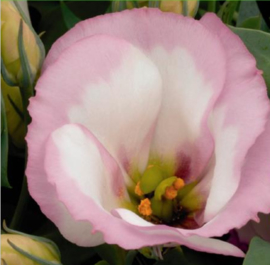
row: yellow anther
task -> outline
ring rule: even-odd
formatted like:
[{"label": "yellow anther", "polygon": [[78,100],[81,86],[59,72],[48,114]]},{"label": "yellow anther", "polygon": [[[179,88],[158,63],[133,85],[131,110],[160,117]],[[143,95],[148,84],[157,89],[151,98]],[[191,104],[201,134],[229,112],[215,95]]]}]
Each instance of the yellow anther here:
[{"label": "yellow anther", "polygon": [[148,164],[147,169],[149,169],[153,167],[155,166],[153,165],[149,165]]},{"label": "yellow anther", "polygon": [[177,195],[177,190],[173,187],[175,186],[169,186],[171,187],[167,187],[164,194],[164,197],[169,200],[173,200]]},{"label": "yellow anther", "polygon": [[140,186],[140,181],[136,184],[135,189],[135,194],[139,195],[137,196],[142,196],[144,194],[141,189]]},{"label": "yellow anther", "polygon": [[185,183],[183,179],[179,178],[176,178],[178,179],[174,182],[173,187],[177,190],[178,190],[184,187],[185,185]]},{"label": "yellow anther", "polygon": [[138,205],[138,210],[140,214],[146,216],[150,216],[152,213],[151,203],[149,199],[147,198],[142,200],[141,201],[139,207]]}]

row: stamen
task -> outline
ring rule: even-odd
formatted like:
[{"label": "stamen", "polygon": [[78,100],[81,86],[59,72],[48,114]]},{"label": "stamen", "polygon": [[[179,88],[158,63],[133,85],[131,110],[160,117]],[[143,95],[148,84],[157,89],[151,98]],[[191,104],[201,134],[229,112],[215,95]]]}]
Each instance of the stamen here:
[{"label": "stamen", "polygon": [[184,187],[185,185],[185,183],[183,179],[179,178],[177,178],[177,179],[174,183],[173,185],[176,190],[178,190]]},{"label": "stamen", "polygon": [[140,180],[136,185],[135,190],[135,194],[137,194],[139,196],[143,196],[144,194],[140,187]]},{"label": "stamen", "polygon": [[164,195],[165,198],[169,200],[174,200],[172,199],[176,198],[178,190],[184,187],[185,183],[184,183],[183,179],[179,178],[177,178],[174,182],[172,186],[166,188]]},{"label": "stamen", "polygon": [[171,187],[167,187],[164,194],[164,197],[169,200],[173,200],[177,195],[177,190],[173,187],[175,186],[169,186]]},{"label": "stamen", "polygon": [[149,199],[147,198],[142,200],[141,201],[139,207],[138,205],[138,210],[140,214],[146,216],[150,216],[152,214],[151,203]]}]

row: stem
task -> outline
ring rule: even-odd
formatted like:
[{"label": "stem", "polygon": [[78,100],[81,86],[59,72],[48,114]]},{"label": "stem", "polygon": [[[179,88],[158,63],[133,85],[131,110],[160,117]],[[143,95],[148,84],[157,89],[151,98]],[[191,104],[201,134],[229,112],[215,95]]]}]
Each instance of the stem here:
[{"label": "stem", "polygon": [[21,92],[22,101],[23,105],[24,123],[25,123],[26,129],[27,131],[27,126],[30,124],[31,120],[31,118],[27,109],[29,104],[29,100],[33,95],[33,88],[31,87],[27,88],[20,88]]},{"label": "stem", "polygon": [[20,225],[24,215],[23,214],[27,207],[28,202],[30,197],[29,196],[27,185],[26,176],[24,175],[21,191],[19,198],[18,203],[15,210],[10,226],[11,229],[18,229]]},{"label": "stem", "polygon": [[216,10],[216,0],[212,0],[208,1],[208,11],[210,12],[214,12],[215,14]]},{"label": "stem", "polygon": [[[25,212],[30,198],[28,190],[27,181],[25,174],[24,173],[23,181],[19,198],[10,226],[11,229],[19,229],[20,226],[22,222],[24,216],[24,212]],[[24,122],[26,129],[26,133],[27,131],[27,127],[30,122],[31,122],[31,118],[27,109],[29,102],[29,98],[34,95],[33,94],[33,86],[28,87],[30,88],[21,88],[21,93],[23,105]],[[26,145],[25,154],[25,167],[26,169],[27,158],[28,156],[27,147]]]}]

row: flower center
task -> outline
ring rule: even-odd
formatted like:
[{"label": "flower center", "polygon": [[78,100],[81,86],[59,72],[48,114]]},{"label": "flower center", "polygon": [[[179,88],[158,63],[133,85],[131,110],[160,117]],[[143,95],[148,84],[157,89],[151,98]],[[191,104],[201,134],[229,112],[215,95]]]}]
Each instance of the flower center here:
[{"label": "flower center", "polygon": [[198,225],[194,218],[197,211],[201,209],[198,197],[193,193],[191,192],[197,182],[193,182],[186,184],[182,178],[175,176],[169,176],[165,169],[157,165],[149,165],[143,174],[136,177],[135,186],[129,190],[133,205],[132,210],[146,220],[156,224],[164,224],[176,227],[189,228],[196,228]]}]

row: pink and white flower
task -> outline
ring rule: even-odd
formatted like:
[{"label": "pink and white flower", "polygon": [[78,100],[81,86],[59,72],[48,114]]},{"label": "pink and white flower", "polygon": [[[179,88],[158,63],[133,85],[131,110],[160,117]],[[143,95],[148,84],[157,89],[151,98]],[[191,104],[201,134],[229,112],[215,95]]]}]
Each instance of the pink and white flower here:
[{"label": "pink and white flower", "polygon": [[[161,12],[153,9],[139,9],[101,16],[79,23],[54,44],[45,62],[42,74],[36,86],[37,94],[31,101],[29,110],[33,120],[28,131],[29,160],[26,173],[28,178],[29,190],[45,215],[54,222],[67,239],[81,246],[95,246],[103,243],[116,244],[126,249],[133,249],[170,243],[181,244],[200,251],[238,256],[245,255],[240,249],[228,243],[210,237],[219,237],[234,228],[240,228],[251,219],[257,220],[257,212],[270,213],[270,134],[269,102],[264,81],[253,57],[247,50],[241,40],[234,34],[213,14],[207,14],[200,21],[174,14]],[[147,170],[153,166],[162,172],[162,181],[147,193],[141,191],[146,187],[139,186]],[[182,181],[183,187],[175,188],[175,183],[160,188],[171,177]],[[176,189],[177,197],[165,196],[166,188]],[[165,212],[155,211],[153,201],[156,195],[159,199],[158,204]],[[144,200],[148,200],[148,204],[142,205]]]}]

